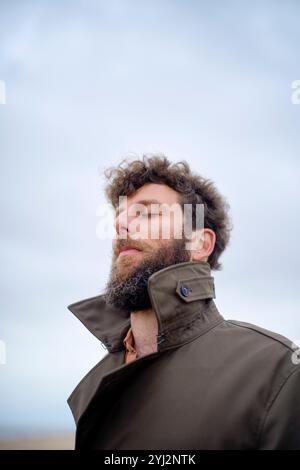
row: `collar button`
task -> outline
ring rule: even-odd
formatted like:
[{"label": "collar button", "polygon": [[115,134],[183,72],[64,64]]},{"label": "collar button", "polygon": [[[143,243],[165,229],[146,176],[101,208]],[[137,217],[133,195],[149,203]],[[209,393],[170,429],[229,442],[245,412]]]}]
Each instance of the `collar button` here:
[{"label": "collar button", "polygon": [[190,292],[188,287],[184,285],[182,285],[180,289],[181,294],[185,297],[188,297]]}]

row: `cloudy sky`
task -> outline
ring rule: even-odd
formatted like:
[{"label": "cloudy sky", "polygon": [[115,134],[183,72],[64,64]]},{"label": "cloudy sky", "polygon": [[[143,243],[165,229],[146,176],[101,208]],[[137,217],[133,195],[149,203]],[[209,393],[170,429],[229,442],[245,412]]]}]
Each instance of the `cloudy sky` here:
[{"label": "cloudy sky", "polygon": [[81,378],[105,353],[101,345],[65,307],[72,302],[101,293],[110,270],[111,241],[96,238],[97,208],[103,202],[104,168],[118,163],[124,156],[158,152],[164,153],[173,161],[186,160],[196,172],[214,181],[229,203],[234,227],[230,244],[222,258],[223,270],[215,273],[216,305],[225,318],[247,321],[280,333],[294,340],[300,340],[299,294],[299,204],[300,200],[299,153],[300,105],[291,103],[292,83],[300,79],[299,56],[300,31],[299,26],[300,6],[298,1],[266,1],[118,0],[33,1],[0,0],[0,79],[6,84],[6,104],[0,106],[1,218],[1,256],[0,339],[6,343],[6,365],[0,365],[0,435],[7,436],[15,433],[74,429],[73,419],[66,400]]}]

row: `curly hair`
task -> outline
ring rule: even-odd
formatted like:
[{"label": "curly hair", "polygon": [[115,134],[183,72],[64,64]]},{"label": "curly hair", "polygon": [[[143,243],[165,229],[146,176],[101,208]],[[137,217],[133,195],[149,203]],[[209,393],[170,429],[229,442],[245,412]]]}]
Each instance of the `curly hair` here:
[{"label": "curly hair", "polygon": [[105,176],[109,183],[105,186],[105,193],[108,200],[115,209],[119,202],[119,196],[130,196],[145,184],[150,183],[165,184],[181,194],[180,203],[183,209],[184,204],[192,204],[192,226],[194,229],[196,222],[196,212],[194,209],[196,204],[204,204],[204,227],[213,230],[216,236],[216,241],[213,252],[209,256],[207,260],[212,270],[218,270],[222,269],[222,265],[219,261],[219,257],[228,245],[232,228],[231,221],[228,213],[230,207],[227,201],[218,191],[212,181],[197,174],[191,172],[189,165],[185,160],[172,164],[166,156],[162,154],[149,155],[144,153],[143,158],[132,161],[125,158],[121,162],[117,167],[110,167],[104,171]]}]

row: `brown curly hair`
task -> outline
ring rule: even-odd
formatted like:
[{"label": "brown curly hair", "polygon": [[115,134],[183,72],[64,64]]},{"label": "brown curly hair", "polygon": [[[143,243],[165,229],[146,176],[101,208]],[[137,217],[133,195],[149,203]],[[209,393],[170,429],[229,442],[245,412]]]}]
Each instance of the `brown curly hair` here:
[{"label": "brown curly hair", "polygon": [[195,211],[194,209],[196,204],[204,204],[204,227],[213,230],[216,236],[216,243],[213,251],[209,256],[207,260],[212,270],[218,270],[222,269],[222,264],[218,261],[221,254],[225,249],[229,242],[230,236],[230,230],[232,230],[231,220],[228,213],[230,207],[227,201],[218,191],[212,181],[197,174],[191,172],[189,165],[185,160],[172,164],[166,156],[162,154],[149,155],[145,153],[141,159],[135,160],[130,162],[127,158],[123,159],[117,167],[110,167],[104,171],[105,176],[109,182],[105,188],[105,193],[107,198],[114,208],[118,207],[119,200],[119,196],[130,196],[146,183],[152,183],[165,184],[181,194],[180,203],[183,209],[185,204],[192,204],[193,221],[192,226],[194,229],[196,222]]}]

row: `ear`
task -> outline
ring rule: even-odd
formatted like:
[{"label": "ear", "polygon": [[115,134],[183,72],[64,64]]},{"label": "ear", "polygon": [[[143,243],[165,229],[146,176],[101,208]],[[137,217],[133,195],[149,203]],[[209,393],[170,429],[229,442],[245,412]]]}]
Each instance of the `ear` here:
[{"label": "ear", "polygon": [[212,252],[213,252],[216,240],[216,236],[214,231],[205,227],[204,229],[201,229],[193,231],[192,239],[189,243],[189,248],[187,248],[191,250],[191,261],[202,261],[206,258],[207,259]]}]

